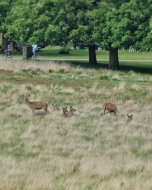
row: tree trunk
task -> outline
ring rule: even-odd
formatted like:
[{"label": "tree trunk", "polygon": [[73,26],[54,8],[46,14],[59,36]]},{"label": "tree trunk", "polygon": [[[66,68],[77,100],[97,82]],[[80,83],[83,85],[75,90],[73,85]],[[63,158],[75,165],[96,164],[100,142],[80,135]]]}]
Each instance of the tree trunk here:
[{"label": "tree trunk", "polygon": [[119,67],[118,51],[118,48],[114,48],[110,47],[109,54],[109,68],[112,69],[118,69]]},{"label": "tree trunk", "polygon": [[11,40],[10,45],[10,46],[12,53],[14,50],[14,44]]},{"label": "tree trunk", "polygon": [[2,49],[5,50],[7,49],[8,43],[9,45],[8,39],[4,38],[4,36],[2,36]]},{"label": "tree trunk", "polygon": [[94,42],[90,42],[89,45],[89,64],[92,65],[92,66],[97,64],[96,55],[96,47]]}]

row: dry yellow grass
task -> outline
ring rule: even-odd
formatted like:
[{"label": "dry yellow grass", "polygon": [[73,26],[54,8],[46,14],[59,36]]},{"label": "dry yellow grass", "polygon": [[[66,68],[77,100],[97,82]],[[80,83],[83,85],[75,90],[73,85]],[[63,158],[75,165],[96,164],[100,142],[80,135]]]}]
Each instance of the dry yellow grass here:
[{"label": "dry yellow grass", "polygon": [[[59,73],[61,68],[71,73],[69,77],[73,78],[76,86],[69,86],[69,82],[67,79],[64,84],[60,83],[52,83],[57,78],[52,78],[50,85],[22,83],[16,85],[15,81],[7,81],[2,80],[0,86],[1,91],[0,110],[1,110],[0,121],[0,190],[77,190],[103,190],[107,189],[116,190],[148,190],[152,189],[152,153],[151,149],[152,143],[152,127],[151,123],[152,107],[149,97],[151,90],[146,91],[147,95],[140,93],[141,87],[139,84],[128,86],[128,82],[122,83],[122,82],[109,86],[98,87],[99,83],[97,79],[90,81],[89,77],[95,77],[101,74],[117,77],[117,79],[121,79],[121,75],[107,71],[85,70],[81,68],[75,69],[67,65],[47,64],[37,65],[33,62],[28,68],[35,68],[45,71],[44,75],[48,76],[48,70],[51,69]],[[45,114],[38,112],[33,116],[26,104],[24,100],[24,95],[30,92],[32,101],[49,101],[48,109],[51,113]],[[61,107],[71,105],[77,109],[77,114],[72,117],[68,118],[63,117],[62,110],[56,111],[52,111],[52,103],[57,104]],[[102,105],[109,100],[117,104],[118,108],[118,112],[116,118],[109,114],[101,115],[103,111]],[[12,70],[17,73],[15,76],[27,67],[25,63],[17,63],[18,67],[7,62],[5,70]],[[89,87],[82,84],[78,81],[76,73],[82,71],[81,77],[85,77],[85,81],[89,81]],[[127,119],[127,113],[135,115],[129,123]],[[66,73],[60,73],[61,80],[66,77]],[[133,73],[133,78],[140,77]],[[142,98],[146,100],[142,104]],[[138,97],[134,98],[138,92]],[[2,69],[3,62],[0,67]]]}]

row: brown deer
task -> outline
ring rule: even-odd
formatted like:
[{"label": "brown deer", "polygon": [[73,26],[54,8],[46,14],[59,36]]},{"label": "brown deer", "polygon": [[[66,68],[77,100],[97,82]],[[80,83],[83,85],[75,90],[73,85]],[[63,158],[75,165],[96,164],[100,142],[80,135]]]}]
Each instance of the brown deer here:
[{"label": "brown deer", "polygon": [[44,102],[31,102],[27,99],[29,98],[27,98],[25,99],[28,106],[31,110],[34,115],[35,110],[39,110],[42,109],[46,112],[45,113],[49,112],[47,108],[48,108],[48,103]]},{"label": "brown deer", "polygon": [[133,115],[131,115],[127,114],[128,120],[129,123],[133,118]]},{"label": "brown deer", "polygon": [[117,106],[115,104],[109,103],[105,103],[104,106],[104,114],[105,114],[107,110],[107,113],[111,113],[109,114],[113,113],[115,116],[117,111]]},{"label": "brown deer", "polygon": [[73,116],[73,111],[69,111],[68,112],[67,107],[63,107],[63,116],[65,117],[69,117]]}]

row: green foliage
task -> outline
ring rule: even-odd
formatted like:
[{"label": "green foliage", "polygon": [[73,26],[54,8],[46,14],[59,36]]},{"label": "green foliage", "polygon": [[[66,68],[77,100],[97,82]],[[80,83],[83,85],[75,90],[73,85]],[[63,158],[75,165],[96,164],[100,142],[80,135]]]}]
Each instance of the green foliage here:
[{"label": "green foliage", "polygon": [[45,35],[45,40],[46,40],[48,44],[57,44],[55,43],[60,44],[61,40],[60,42],[61,39],[60,38],[61,35],[60,30],[58,26],[53,26],[55,25],[50,24],[47,29]]},{"label": "green foliage", "polygon": [[0,1],[0,32],[5,32],[3,31],[4,29],[2,22],[3,23],[4,23],[7,16],[7,13],[10,9],[10,5],[9,0],[5,0],[7,1]]},{"label": "green foliage", "polygon": [[59,54],[69,54],[69,51],[71,51],[67,48],[63,48],[65,47],[61,48],[59,51]]},{"label": "green foliage", "polygon": [[66,44],[71,41],[75,45],[80,42],[87,43],[91,41],[95,41],[97,42],[107,49],[123,47],[127,48],[132,45],[139,50],[151,50],[152,37],[151,32],[151,28],[152,5],[151,0],[128,0],[117,1],[115,0],[99,0],[95,1],[91,0],[86,1],[80,0],[75,0],[71,1],[67,0],[46,0],[41,0],[37,2],[36,0],[15,0],[11,1],[0,2],[0,30],[3,30],[6,37],[17,42],[26,43],[42,43],[46,45],[51,44]]}]

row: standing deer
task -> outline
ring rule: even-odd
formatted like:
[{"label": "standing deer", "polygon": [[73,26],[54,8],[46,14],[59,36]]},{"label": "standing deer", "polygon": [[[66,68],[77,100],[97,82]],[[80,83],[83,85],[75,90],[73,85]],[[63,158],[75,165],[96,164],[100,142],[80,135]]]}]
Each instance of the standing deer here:
[{"label": "standing deer", "polygon": [[106,111],[109,113],[113,113],[115,116],[117,111],[117,106],[115,104],[109,103],[105,103],[104,106],[104,113],[105,115]]},{"label": "standing deer", "polygon": [[47,108],[48,108],[48,103],[44,102],[31,102],[27,99],[29,98],[27,98],[25,99],[28,106],[31,110],[34,115],[35,110],[39,110],[42,109],[46,112],[45,113],[49,112]]}]

